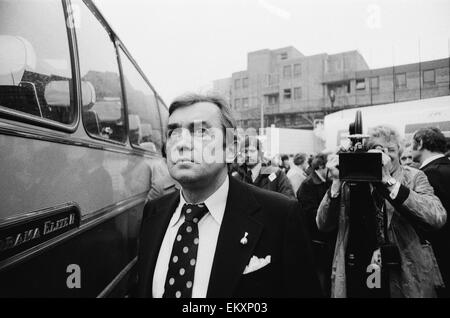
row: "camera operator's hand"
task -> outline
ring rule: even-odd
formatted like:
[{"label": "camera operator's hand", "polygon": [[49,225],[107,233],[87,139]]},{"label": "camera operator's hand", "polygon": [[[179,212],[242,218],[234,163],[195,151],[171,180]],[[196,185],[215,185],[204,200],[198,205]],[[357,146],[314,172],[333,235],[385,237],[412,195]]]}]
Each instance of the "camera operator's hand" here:
[{"label": "camera operator's hand", "polygon": [[329,155],[326,166],[329,170],[330,176],[333,180],[339,179],[339,171],[337,167],[339,166],[339,156],[336,154],[332,154],[334,155]]},{"label": "camera operator's hand", "polygon": [[328,162],[327,160],[326,168],[328,168],[329,174],[332,180],[332,184],[330,189],[331,193],[330,193],[332,198],[336,198],[339,194],[340,192],[341,182],[339,178],[339,171],[337,167],[339,166],[339,156],[336,154],[328,156]]}]

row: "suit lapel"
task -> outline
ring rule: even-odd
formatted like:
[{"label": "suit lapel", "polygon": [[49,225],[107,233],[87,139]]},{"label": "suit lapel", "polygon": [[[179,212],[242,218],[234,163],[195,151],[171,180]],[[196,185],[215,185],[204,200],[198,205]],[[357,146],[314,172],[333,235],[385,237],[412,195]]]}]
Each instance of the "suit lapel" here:
[{"label": "suit lapel", "polygon": [[[208,290],[207,297],[230,297],[233,293],[257,243],[263,227],[262,225],[251,216],[261,208],[251,194],[247,187],[238,181],[230,177],[230,186],[225,211],[220,230],[211,272]],[[247,244],[241,244],[240,242],[246,231],[248,234],[247,239]]]},{"label": "suit lapel", "polygon": [[155,206],[156,212],[146,220],[144,236],[143,240],[148,244],[142,252],[143,254],[143,259],[148,261],[144,268],[147,270],[145,280],[149,283],[146,285],[149,289],[148,291],[150,298],[152,293],[151,292],[154,272],[159,251],[171,218],[179,202],[180,196],[179,191],[175,191],[168,199],[166,204],[156,207]]}]

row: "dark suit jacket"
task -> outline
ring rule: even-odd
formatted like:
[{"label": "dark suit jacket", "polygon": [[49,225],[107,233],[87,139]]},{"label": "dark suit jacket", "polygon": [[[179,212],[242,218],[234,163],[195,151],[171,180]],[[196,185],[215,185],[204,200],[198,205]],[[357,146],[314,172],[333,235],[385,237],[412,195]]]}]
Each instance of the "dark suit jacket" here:
[{"label": "dark suit jacket", "polygon": [[[248,185],[230,177],[229,191],[225,211],[218,238],[207,294],[207,298],[244,297],[320,297],[320,289],[314,269],[309,241],[297,203],[279,194]],[[145,206],[141,232],[138,259],[138,297],[152,297],[153,275],[160,247],[170,220],[179,202],[179,192],[174,192],[149,203]],[[271,254],[271,263],[259,270],[243,275],[244,270],[252,256],[263,258]],[[248,244],[242,245],[240,241],[246,231],[248,234]]]},{"label": "dark suit jacket", "polygon": [[450,160],[446,157],[442,157],[431,162],[421,169],[427,176],[429,181],[433,188],[436,196],[438,196],[447,212],[447,223],[438,231],[429,233],[427,237],[431,242],[445,283],[448,290],[450,286],[450,222],[449,218],[450,208]]},{"label": "dark suit jacket", "polygon": [[310,234],[312,240],[316,240],[320,241],[325,242],[329,240],[330,234],[325,232],[319,231],[317,225],[316,220],[317,210],[326,192],[330,186],[330,183],[327,183],[320,180],[316,173],[313,171],[302,183],[298,190],[296,195],[298,201],[300,205],[301,211],[305,214],[309,234]]}]

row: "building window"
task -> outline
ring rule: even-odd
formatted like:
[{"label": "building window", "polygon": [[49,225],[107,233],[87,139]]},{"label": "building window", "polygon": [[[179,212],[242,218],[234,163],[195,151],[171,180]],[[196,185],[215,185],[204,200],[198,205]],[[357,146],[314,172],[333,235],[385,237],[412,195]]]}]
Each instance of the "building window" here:
[{"label": "building window", "polygon": [[365,90],[366,86],[365,83],[365,79],[356,79],[356,90]]},{"label": "building window", "polygon": [[283,68],[283,77],[286,78],[291,78],[292,74],[292,69],[291,65],[285,65]]},{"label": "building window", "polygon": [[266,100],[268,105],[274,105],[278,104],[279,96],[278,94],[273,94],[269,95],[266,95]]},{"label": "building window", "polygon": [[249,99],[247,98],[243,98],[242,101],[242,107],[244,108],[248,108],[249,106]]},{"label": "building window", "polygon": [[235,108],[240,108],[241,104],[240,105],[241,100],[239,99],[235,99],[235,103],[233,104],[235,104]]},{"label": "building window", "polygon": [[301,76],[301,64],[294,64],[294,77],[298,77]]},{"label": "building window", "polygon": [[423,83],[426,84],[435,84],[435,70],[424,70],[423,73]]},{"label": "building window", "polygon": [[406,73],[400,73],[395,75],[395,84],[396,88],[406,88]]},{"label": "building window", "polygon": [[234,85],[235,89],[240,89],[241,85],[241,80],[239,79],[235,79]]},{"label": "building window", "polygon": [[242,88],[248,88],[248,78],[246,77],[247,78],[243,78],[242,81]]},{"label": "building window", "polygon": [[297,99],[301,99],[302,95],[302,88],[300,87],[295,87],[294,90],[294,99],[299,100]]},{"label": "building window", "polygon": [[281,60],[285,60],[288,59],[288,55],[287,52],[284,52],[280,54],[280,58]]},{"label": "building window", "polygon": [[370,80],[371,89],[378,89],[379,87],[379,78],[378,76],[376,77],[371,77]]},{"label": "building window", "polygon": [[291,98],[291,89],[284,89],[283,98],[285,100],[290,100]]}]

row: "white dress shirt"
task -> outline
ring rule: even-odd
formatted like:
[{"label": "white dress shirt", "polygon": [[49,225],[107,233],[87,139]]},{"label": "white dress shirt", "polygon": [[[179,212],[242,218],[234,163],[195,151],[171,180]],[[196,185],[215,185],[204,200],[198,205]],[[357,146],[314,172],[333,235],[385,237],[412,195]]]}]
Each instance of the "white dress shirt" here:
[{"label": "white dress shirt", "polygon": [[[213,261],[219,232],[225,210],[229,187],[228,175],[222,185],[209,197],[204,202],[209,211],[198,223],[199,241],[194,277],[192,294],[192,298],[206,298]],[[171,254],[175,238],[179,228],[184,223],[184,215],[181,214],[182,207],[186,202],[183,196],[182,190],[180,190],[180,201],[170,221],[161,246],[156,264],[153,278],[152,289],[152,296],[155,298],[162,298]]]},{"label": "white dress shirt", "polygon": [[445,156],[444,154],[437,154],[439,155],[435,155],[430,157],[425,160],[424,161],[420,167],[419,169],[421,169],[433,161],[442,157],[446,157]]}]

